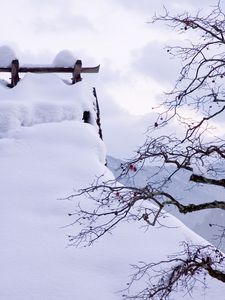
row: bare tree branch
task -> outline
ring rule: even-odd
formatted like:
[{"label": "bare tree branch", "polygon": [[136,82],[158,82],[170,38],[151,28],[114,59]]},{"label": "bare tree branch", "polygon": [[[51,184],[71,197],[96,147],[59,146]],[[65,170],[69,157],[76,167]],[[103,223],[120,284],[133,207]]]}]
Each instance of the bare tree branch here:
[{"label": "bare tree branch", "polygon": [[[110,232],[122,222],[137,222],[149,226],[162,225],[168,207],[174,207],[182,214],[191,214],[206,210],[225,210],[225,200],[220,192],[220,199],[216,199],[216,192],[209,201],[205,200],[204,196],[196,198],[186,196],[184,200],[168,187],[177,175],[185,179],[187,185],[191,184],[198,188],[202,184],[222,190],[225,186],[225,143],[224,134],[220,128],[224,125],[225,99],[225,88],[224,84],[225,72],[225,16],[219,2],[206,17],[199,11],[193,16],[187,12],[173,16],[165,9],[164,14],[153,17],[153,23],[161,21],[168,24],[169,28],[185,36],[177,45],[167,47],[167,53],[180,60],[181,68],[178,79],[173,89],[165,95],[163,102],[157,107],[160,108],[157,119],[152,121],[145,143],[138,150],[135,156],[121,166],[121,175],[115,181],[103,182],[103,178],[99,178],[89,187],[80,190],[77,194],[70,196],[66,199],[77,199],[78,203],[75,211],[69,214],[72,220],[71,224],[82,226],[80,230],[69,236],[70,245],[89,245]],[[138,293],[133,296],[126,295],[126,299],[142,299],[165,300],[170,299],[171,293],[184,290],[190,294],[198,281],[204,284],[206,275],[225,283],[225,259],[223,254],[213,246],[192,245],[184,244],[184,251],[166,260],[155,263],[144,263],[134,267],[136,271],[133,276],[127,291],[131,289],[135,283],[141,280],[146,283],[145,287]],[[122,180],[126,175],[135,179],[136,173],[141,172],[147,162],[152,168],[153,172],[144,186],[128,186],[119,184],[117,180]],[[224,224],[220,232],[220,244],[224,238]],[[81,195],[86,196],[89,201],[78,201]],[[168,125],[172,125],[175,132],[168,132]],[[179,195],[184,195],[181,189]],[[215,224],[211,225],[215,229]]]},{"label": "bare tree branch", "polygon": [[[143,262],[138,265],[133,265],[134,272],[129,283],[127,289],[123,292],[129,292],[128,294],[124,294],[124,299],[148,299],[157,300],[161,299],[165,300],[170,299],[170,294],[180,292],[189,293],[200,280],[204,283],[204,279],[207,274],[216,279],[224,283],[225,281],[225,274],[224,270],[225,266],[225,258],[222,253],[212,246],[190,245],[186,243],[183,243],[183,251],[168,258],[168,260],[162,261],[155,263],[145,263]],[[132,295],[132,291],[137,283],[140,287],[141,282],[145,282],[145,288]]]},{"label": "bare tree branch", "polygon": [[190,178],[190,182],[191,181],[198,183],[208,184],[220,186],[225,187],[225,179],[219,179],[207,178],[203,176],[195,174],[192,174]]}]

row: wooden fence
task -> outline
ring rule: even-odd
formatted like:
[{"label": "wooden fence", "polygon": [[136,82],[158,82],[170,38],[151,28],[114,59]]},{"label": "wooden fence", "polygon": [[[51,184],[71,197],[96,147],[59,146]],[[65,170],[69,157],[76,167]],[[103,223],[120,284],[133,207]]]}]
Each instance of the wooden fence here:
[{"label": "wooden fence", "polygon": [[82,80],[81,75],[81,73],[98,73],[99,71],[100,65],[99,65],[95,67],[82,67],[82,62],[81,60],[77,60],[74,65],[75,66],[67,67],[59,67],[43,66],[21,67],[19,65],[19,61],[20,60],[17,59],[13,60],[10,67],[1,67],[0,65],[0,72],[10,72],[11,74],[11,82],[8,86],[12,88],[16,86],[20,79],[19,74],[20,73],[29,73],[27,72],[34,73],[71,73],[72,75],[72,80],[71,84],[74,84]]}]

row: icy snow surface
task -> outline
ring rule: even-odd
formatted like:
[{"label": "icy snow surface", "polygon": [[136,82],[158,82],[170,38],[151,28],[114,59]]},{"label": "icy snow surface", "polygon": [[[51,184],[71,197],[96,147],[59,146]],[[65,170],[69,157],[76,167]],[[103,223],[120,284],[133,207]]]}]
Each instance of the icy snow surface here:
[{"label": "icy snow surface", "polygon": [[[130,269],[129,264],[136,263],[141,260],[152,261],[157,261],[166,255],[179,251],[178,243],[182,240],[193,240],[199,243],[205,242],[172,216],[164,222],[174,228],[153,228],[146,232],[138,228],[138,224],[124,224],[111,235],[105,237],[94,246],[89,248],[79,249],[67,246],[66,234],[73,234],[73,226],[64,227],[72,221],[66,214],[73,211],[74,201],[65,201],[57,199],[71,194],[76,189],[90,184],[96,176],[104,174],[105,179],[112,178],[111,172],[104,166],[105,158],[105,148],[103,142],[99,139],[96,128],[89,124],[82,123],[82,111],[88,108],[92,111],[91,88],[82,83],[72,86],[65,85],[57,78],[53,76],[28,75],[14,89],[0,88],[0,126],[1,130],[0,153],[1,178],[0,182],[1,198],[0,223],[0,264],[1,268],[0,295],[0,300],[83,300],[112,300],[121,299],[121,294],[115,292],[125,287]],[[210,288],[205,294],[201,287],[192,299],[211,299],[224,300],[225,288],[216,281],[212,281],[208,283]],[[190,299],[188,295],[183,299]],[[180,296],[173,297],[178,300]]]}]

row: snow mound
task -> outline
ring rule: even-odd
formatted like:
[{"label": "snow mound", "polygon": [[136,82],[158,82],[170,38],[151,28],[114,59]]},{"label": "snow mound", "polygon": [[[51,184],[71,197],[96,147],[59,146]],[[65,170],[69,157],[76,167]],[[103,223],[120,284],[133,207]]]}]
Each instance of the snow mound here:
[{"label": "snow mound", "polygon": [[[179,247],[179,240],[192,240],[198,243],[205,242],[173,217],[166,218],[166,225],[171,228],[152,228],[146,232],[138,228],[137,224],[124,223],[111,235],[106,236],[93,247],[83,249],[67,248],[66,236],[72,234],[77,229],[72,226],[64,226],[73,223],[73,217],[68,217],[68,212],[74,212],[74,201],[56,200],[74,192],[73,188],[78,189],[92,183],[93,179],[104,174],[104,180],[112,179],[112,174],[104,165],[105,150],[103,142],[99,138],[93,126],[76,121],[65,121],[60,123],[39,124],[34,126],[21,128],[13,138],[0,139],[0,164],[2,170],[0,184],[1,193],[0,232],[1,243],[0,252],[0,263],[3,274],[0,283],[0,299],[9,300],[38,300],[42,299],[61,300],[85,299],[90,300],[98,299],[119,300],[121,296],[117,291],[121,290],[125,285],[131,270],[129,265],[140,260],[149,261],[157,261],[164,258],[166,254],[176,252]],[[216,284],[214,289],[208,291],[204,299],[208,300],[214,298],[218,300],[224,300],[220,295],[223,285]],[[201,289],[195,298],[187,297],[183,299],[201,299]],[[89,201],[85,197],[80,201]],[[182,299],[175,295],[174,299]]]},{"label": "snow mound", "polygon": [[35,124],[57,122],[61,122],[65,120],[82,120],[84,111],[90,111],[90,123],[96,127],[95,116],[96,114],[93,105],[93,101],[92,88],[86,84],[66,85],[58,76],[51,74],[27,74],[18,84],[15,88],[10,89],[0,85],[0,137],[6,137],[12,132],[17,130],[22,126],[31,126]]},{"label": "snow mound", "polygon": [[4,46],[0,46],[0,67],[10,67],[11,65],[12,60],[16,59],[16,56],[13,50],[9,47],[5,45]]},{"label": "snow mound", "polygon": [[53,66],[56,67],[73,67],[77,59],[75,57],[69,50],[63,50],[58,53],[53,61]]}]

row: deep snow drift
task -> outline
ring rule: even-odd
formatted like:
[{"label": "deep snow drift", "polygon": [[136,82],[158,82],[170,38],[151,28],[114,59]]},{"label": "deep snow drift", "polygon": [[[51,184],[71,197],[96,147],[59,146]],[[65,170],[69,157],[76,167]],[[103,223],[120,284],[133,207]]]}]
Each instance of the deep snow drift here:
[{"label": "deep snow drift", "polygon": [[[125,287],[130,270],[129,264],[136,263],[140,260],[157,261],[172,253],[179,251],[179,241],[192,240],[199,243],[205,243],[202,239],[192,232],[174,217],[167,218],[166,224],[172,228],[153,228],[146,232],[140,229],[137,224],[124,224],[116,230],[112,236],[107,236],[90,248],[78,249],[67,246],[66,234],[73,234],[73,226],[64,226],[73,221],[66,215],[73,210],[73,201],[63,201],[58,198],[70,195],[74,189],[90,184],[96,176],[104,174],[105,178],[112,178],[111,172],[104,166],[106,153],[103,142],[99,138],[94,125],[82,123],[82,112],[87,109],[91,111],[94,120],[93,99],[91,93],[91,88],[82,83],[71,86],[66,85],[55,76],[35,75],[29,74],[13,89],[0,86],[0,155],[1,177],[0,183],[1,197],[0,224],[0,238],[1,242],[0,253],[1,278],[0,283],[0,300],[55,300],[59,299],[112,300],[121,299],[121,295],[115,292]],[[202,288],[196,291],[193,299],[224,299],[225,287],[212,279],[205,296]],[[189,294],[183,299],[190,299]],[[174,295],[175,300],[181,297]]]}]

